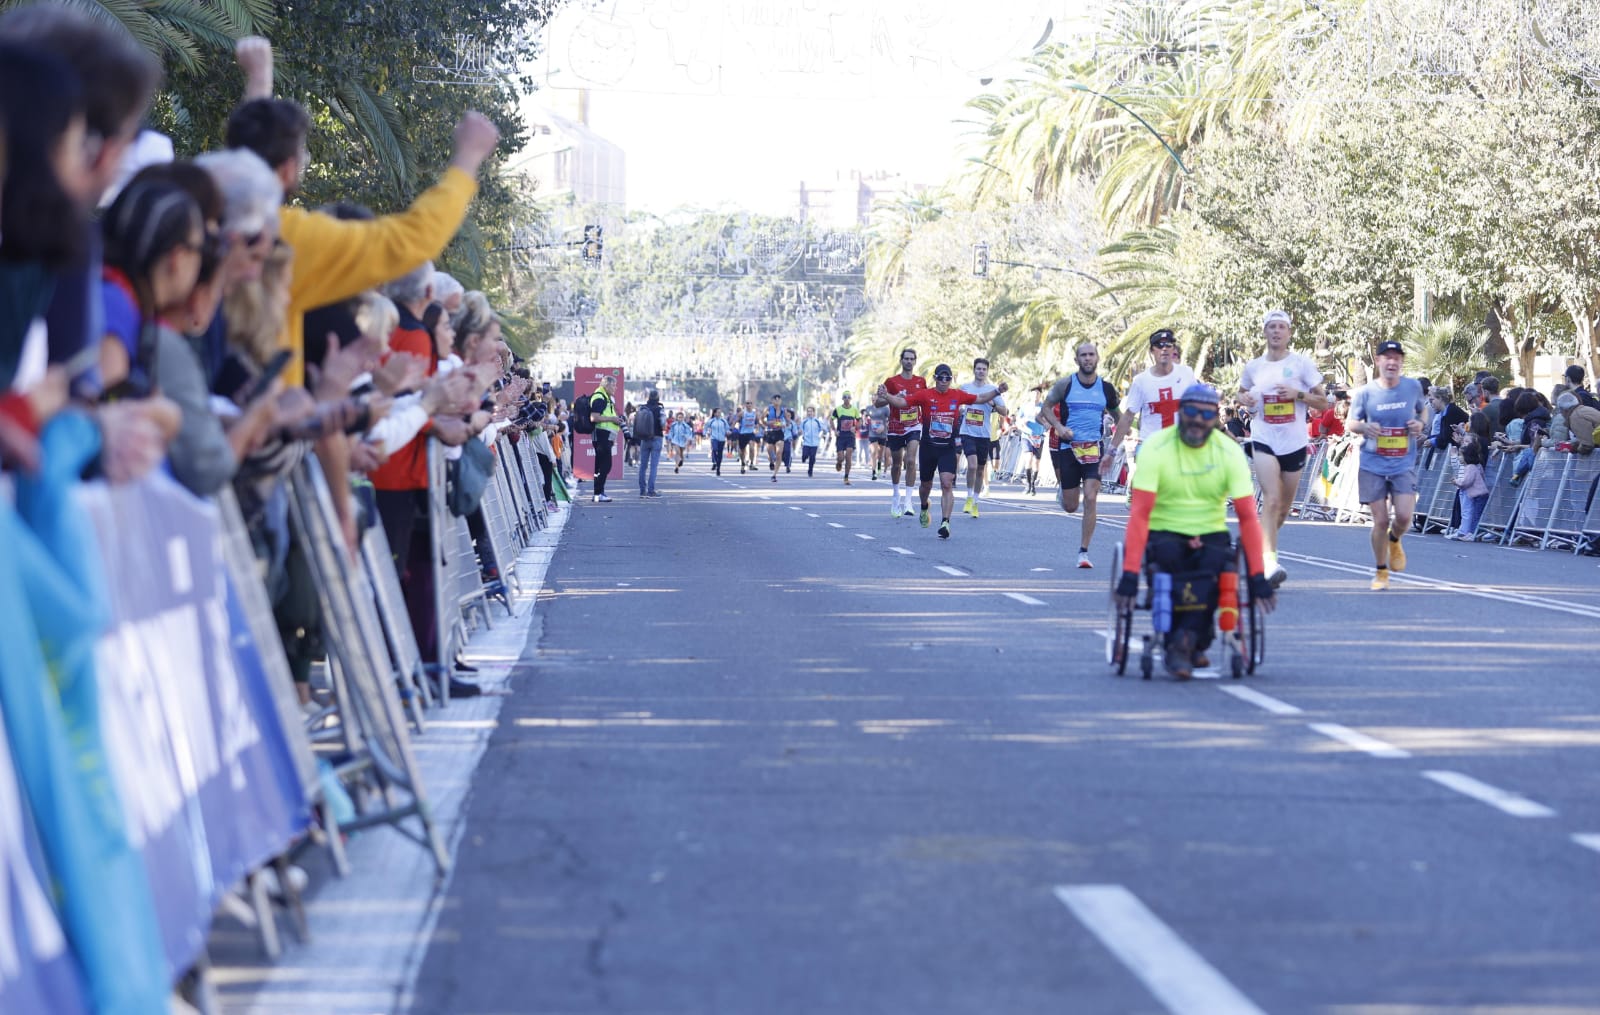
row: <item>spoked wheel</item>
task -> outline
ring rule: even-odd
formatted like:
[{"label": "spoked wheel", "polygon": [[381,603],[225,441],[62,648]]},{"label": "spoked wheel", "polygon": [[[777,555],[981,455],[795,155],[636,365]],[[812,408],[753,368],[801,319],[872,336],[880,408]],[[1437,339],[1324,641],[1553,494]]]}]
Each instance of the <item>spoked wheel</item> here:
[{"label": "spoked wheel", "polygon": [[1122,543],[1117,543],[1113,550],[1113,561],[1111,569],[1108,627],[1106,633],[1106,643],[1107,661],[1117,676],[1125,675],[1133,622],[1133,611],[1120,609],[1116,601],[1116,589],[1122,573],[1123,551]]},{"label": "spoked wheel", "polygon": [[1234,677],[1240,676],[1239,668],[1241,664],[1244,673],[1253,674],[1264,658],[1264,614],[1249,591],[1248,567],[1241,548],[1237,556],[1237,569],[1239,576],[1239,625],[1238,636],[1242,659],[1235,662]]}]

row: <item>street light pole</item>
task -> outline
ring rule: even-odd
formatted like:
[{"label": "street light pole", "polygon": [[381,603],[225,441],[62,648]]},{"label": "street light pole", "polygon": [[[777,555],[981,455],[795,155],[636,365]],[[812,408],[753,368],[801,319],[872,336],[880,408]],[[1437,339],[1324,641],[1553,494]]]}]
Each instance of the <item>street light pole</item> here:
[{"label": "street light pole", "polygon": [[1184,174],[1190,176],[1190,172],[1178,154],[1158,131],[1139,114],[1114,98],[1080,83],[1067,83],[1065,87],[1093,95],[1116,106],[1127,113],[1156,138]]}]

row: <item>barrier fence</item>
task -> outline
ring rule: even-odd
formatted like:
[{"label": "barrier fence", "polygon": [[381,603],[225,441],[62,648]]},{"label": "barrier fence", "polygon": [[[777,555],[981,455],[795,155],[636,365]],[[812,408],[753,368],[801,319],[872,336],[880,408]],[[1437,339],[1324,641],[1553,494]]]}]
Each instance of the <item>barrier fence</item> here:
[{"label": "barrier fence", "polygon": [[[306,940],[307,926],[287,861],[300,850],[327,849],[338,874],[349,871],[342,835],[376,825],[390,826],[428,850],[440,875],[450,860],[430,812],[412,750],[412,737],[426,735],[426,710],[446,705],[451,664],[489,596],[514,576],[516,558],[546,524],[542,474],[528,441],[501,436],[495,443],[495,474],[471,523],[448,512],[442,474],[429,494],[442,666],[425,666],[384,531],[373,519],[353,554],[346,544],[318,463],[308,456],[287,479],[289,521],[316,581],[327,661],[312,677],[320,708],[302,709],[247,528],[230,490],[206,503],[160,475],[126,487],[77,483],[77,468],[17,484],[16,500],[0,495],[0,539],[9,549],[0,573],[0,614],[7,650],[0,654],[0,886],[0,1012],[165,1011],[167,993],[181,976],[199,971],[201,1010],[216,1009],[204,980],[206,939],[218,907],[235,897],[253,919],[266,955],[278,955],[280,917]],[[262,871],[277,871],[271,898]]]}]

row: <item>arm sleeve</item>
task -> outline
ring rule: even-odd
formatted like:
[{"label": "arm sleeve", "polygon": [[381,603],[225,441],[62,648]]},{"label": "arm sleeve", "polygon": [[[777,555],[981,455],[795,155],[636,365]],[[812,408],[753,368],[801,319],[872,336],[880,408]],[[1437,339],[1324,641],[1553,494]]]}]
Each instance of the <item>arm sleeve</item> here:
[{"label": "arm sleeve", "polygon": [[401,449],[420,433],[429,420],[421,404],[421,395],[408,395],[396,400],[389,414],[368,430],[364,437],[366,441],[382,444],[386,453],[391,454]]},{"label": "arm sleeve", "polygon": [[1125,555],[1123,565],[1124,572],[1139,573],[1142,569],[1145,547],[1147,542],[1151,512],[1157,495],[1152,491],[1135,489],[1132,496],[1125,537]]},{"label": "arm sleeve", "polygon": [[169,459],[174,477],[195,495],[205,497],[214,494],[231,479],[237,468],[237,460],[219,419],[211,410],[209,392],[198,360],[186,340],[163,327],[158,335],[157,383],[162,393],[173,400],[182,411],[179,430],[169,449]]},{"label": "arm sleeve", "polygon": [[1245,550],[1248,574],[1253,577],[1264,574],[1263,541],[1263,530],[1256,509],[1255,500],[1253,495],[1234,498],[1233,504],[1239,523],[1240,540]]},{"label": "arm sleeve", "polygon": [[1120,397],[1115,387],[1110,382],[1103,382],[1103,389],[1108,411],[1114,416],[1120,415]]}]

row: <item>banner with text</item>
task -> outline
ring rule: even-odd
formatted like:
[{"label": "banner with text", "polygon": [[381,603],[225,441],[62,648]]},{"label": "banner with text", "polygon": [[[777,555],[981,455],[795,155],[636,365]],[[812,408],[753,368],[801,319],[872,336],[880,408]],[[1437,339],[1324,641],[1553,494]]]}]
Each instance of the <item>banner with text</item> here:
[{"label": "banner with text", "polygon": [[[613,377],[611,390],[619,416],[623,413],[624,370],[620,367],[581,367],[574,368],[574,382],[575,400],[591,394],[598,389],[601,376]],[[574,443],[572,451],[572,471],[578,479],[593,480],[595,459],[593,435],[573,433]],[[613,454],[611,467],[607,475],[609,480],[620,479],[623,473],[624,447],[620,434],[613,434]]]}]

